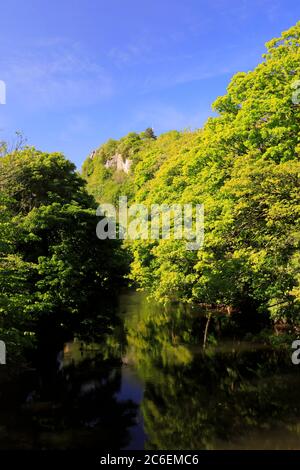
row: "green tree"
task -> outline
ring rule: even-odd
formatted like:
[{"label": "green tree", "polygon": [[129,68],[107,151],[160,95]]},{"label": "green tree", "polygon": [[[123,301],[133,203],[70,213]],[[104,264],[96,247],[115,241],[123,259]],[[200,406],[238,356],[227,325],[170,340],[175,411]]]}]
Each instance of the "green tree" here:
[{"label": "green tree", "polygon": [[[154,139],[146,139],[136,154],[131,177],[131,200],[143,203],[149,208],[151,204],[202,203],[205,207],[205,246],[197,252],[187,252],[185,242],[170,240],[150,241],[141,240],[128,244],[133,254],[131,277],[140,287],[146,289],[159,300],[164,301],[175,298],[187,302],[218,304],[239,308],[250,314],[256,310],[268,312],[274,320],[288,318],[291,323],[299,321],[299,242],[300,235],[299,202],[299,161],[300,107],[295,99],[295,87],[300,77],[300,22],[279,37],[269,42],[262,61],[253,71],[236,74],[229,83],[226,94],[215,101],[213,108],[218,114],[208,120],[202,129],[191,132],[171,131]],[[120,192],[126,187],[119,186]],[[92,181],[97,186],[97,178]]]},{"label": "green tree", "polygon": [[98,220],[95,211],[96,204],[93,198],[86,192],[84,180],[76,173],[75,166],[60,154],[48,154],[33,149],[27,148],[7,155],[0,159],[0,202],[1,206],[0,223],[0,330],[3,337],[13,334],[14,342],[18,347],[24,338],[39,333],[42,329],[49,333],[48,325],[57,328],[74,328],[89,321],[95,328],[95,335],[103,333],[114,320],[112,309],[108,309],[108,301],[120,284],[125,270],[125,254],[117,240],[100,241],[96,236],[96,227]]},{"label": "green tree", "polygon": [[153,128],[149,127],[141,134],[142,136],[142,138],[150,139],[154,139],[154,141],[157,137],[155,136]]}]

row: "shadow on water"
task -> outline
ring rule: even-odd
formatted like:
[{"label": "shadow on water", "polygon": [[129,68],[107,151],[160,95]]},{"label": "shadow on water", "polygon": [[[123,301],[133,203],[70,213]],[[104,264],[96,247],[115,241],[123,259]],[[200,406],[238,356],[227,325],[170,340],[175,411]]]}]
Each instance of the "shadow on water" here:
[{"label": "shadow on water", "polygon": [[134,424],[138,406],[130,399],[118,400],[118,395],[122,382],[122,372],[119,361],[105,359],[102,353],[96,349],[86,349],[82,343],[75,342],[65,344],[63,351],[58,353],[55,367],[43,371],[29,370],[20,377],[17,383],[3,384],[2,391],[0,427],[0,448],[46,449],[105,448],[118,449],[127,445],[129,441],[128,428]]},{"label": "shadow on water", "polygon": [[50,348],[50,343],[37,354],[35,368],[27,371],[8,381],[0,368],[0,449],[47,449],[201,449],[300,448],[300,377],[297,367],[291,364],[289,348],[273,348],[267,344],[241,340],[227,334],[230,330],[230,319],[223,315],[216,316],[212,323],[205,352],[201,349],[206,315],[198,309],[173,304],[166,308],[147,302],[143,295],[130,292],[120,296],[119,316],[122,321],[101,341],[87,342],[76,338],[65,343],[63,347]]}]

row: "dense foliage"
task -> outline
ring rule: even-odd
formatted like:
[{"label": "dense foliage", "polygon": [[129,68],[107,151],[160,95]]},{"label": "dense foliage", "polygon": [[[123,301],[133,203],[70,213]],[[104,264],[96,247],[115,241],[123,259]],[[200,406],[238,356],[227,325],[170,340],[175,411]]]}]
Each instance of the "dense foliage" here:
[{"label": "dense foliage", "polygon": [[[158,299],[164,301],[174,298],[188,302],[225,305],[238,308],[246,312],[267,311],[274,320],[297,322],[300,311],[300,259],[299,254],[300,232],[300,140],[300,111],[298,87],[300,76],[300,22],[280,37],[269,42],[262,62],[252,72],[236,74],[229,84],[226,95],[218,98],[212,107],[219,115],[208,119],[202,130],[181,132],[172,131],[156,138],[131,133],[119,141],[109,141],[98,150],[93,158],[86,161],[83,167],[83,176],[87,179],[89,190],[99,202],[116,201],[119,194],[128,195],[130,201],[142,202],[149,207],[155,203],[205,203],[205,246],[197,251],[187,251],[185,242],[180,240],[136,241],[129,244],[133,254],[131,277],[140,287],[148,290]],[[129,174],[105,166],[107,160],[117,152],[133,161]]]},{"label": "dense foliage", "polygon": [[36,333],[45,330],[51,342],[51,327],[67,328],[86,323],[88,318],[97,318],[98,333],[107,328],[109,321],[103,307],[105,300],[115,289],[124,273],[124,256],[118,242],[109,240],[104,243],[97,239],[95,231],[97,220],[95,213],[95,204],[93,198],[86,192],[82,178],[76,173],[75,166],[60,154],[51,154],[43,153],[32,148],[26,148],[7,155],[0,159],[0,229],[0,317],[1,339],[6,339],[10,352],[15,345],[16,353],[26,339],[25,345],[35,338]]}]

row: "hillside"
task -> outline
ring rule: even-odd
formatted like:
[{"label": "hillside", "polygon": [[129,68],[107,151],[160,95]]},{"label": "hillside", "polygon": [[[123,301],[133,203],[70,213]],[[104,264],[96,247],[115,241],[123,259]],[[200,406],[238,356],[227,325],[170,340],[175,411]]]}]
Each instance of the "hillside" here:
[{"label": "hillside", "polygon": [[[294,27],[266,44],[267,50],[262,62],[252,71],[237,73],[229,83],[226,94],[215,101],[212,108],[219,114],[208,120],[203,128],[196,131],[171,131],[156,138],[131,133],[118,141],[111,140],[99,148],[83,165],[83,175],[87,181],[89,190],[99,202],[116,202],[118,195],[127,195],[131,201],[137,201],[149,205],[155,203],[205,203],[205,246],[197,252],[188,252],[181,240],[136,241],[130,245],[134,259],[131,268],[131,276],[140,287],[149,290],[158,300],[165,301],[173,297],[188,302],[220,304],[238,308],[246,312],[265,311],[275,320],[297,322],[300,311],[300,198],[299,194],[300,182],[300,109],[298,97],[300,73],[300,22]],[[108,163],[115,155],[120,155],[124,163],[130,159],[130,167],[116,169]]]}]

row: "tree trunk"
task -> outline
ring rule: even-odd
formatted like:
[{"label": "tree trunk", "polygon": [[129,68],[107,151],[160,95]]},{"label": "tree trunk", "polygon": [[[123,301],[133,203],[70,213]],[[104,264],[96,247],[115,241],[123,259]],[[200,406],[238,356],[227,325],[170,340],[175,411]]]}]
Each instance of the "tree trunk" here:
[{"label": "tree trunk", "polygon": [[205,329],[203,343],[203,349],[205,349],[207,340],[208,330],[211,317],[212,314],[210,312],[209,315],[208,315],[206,324]]}]

